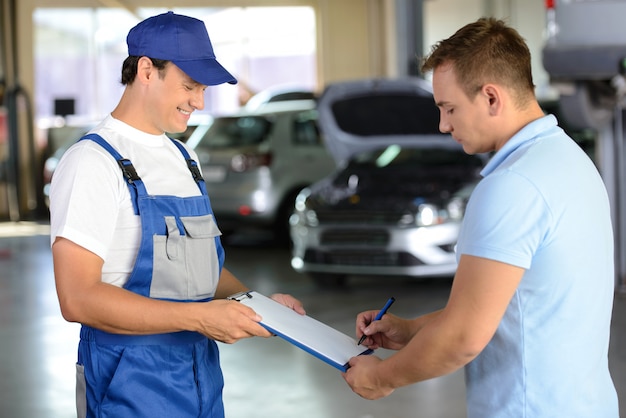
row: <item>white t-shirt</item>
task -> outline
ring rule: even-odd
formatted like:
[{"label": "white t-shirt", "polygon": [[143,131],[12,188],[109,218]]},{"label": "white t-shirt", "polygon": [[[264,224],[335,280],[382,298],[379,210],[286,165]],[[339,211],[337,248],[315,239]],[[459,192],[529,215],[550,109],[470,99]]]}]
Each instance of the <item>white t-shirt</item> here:
[{"label": "white t-shirt", "polygon": [[[124,285],[134,265],[141,238],[140,216],[135,216],[128,186],[116,161],[106,150],[92,140],[84,140],[75,144],[65,152],[55,171],[51,185],[50,202],[51,224],[51,244],[59,237],[64,237],[92,252],[103,259],[103,281],[119,286]],[[196,196],[201,194],[180,151],[166,135],[150,135],[109,116],[90,132],[99,134],[125,158],[130,160],[151,195]],[[192,158],[197,159],[197,155],[188,149]]]}]

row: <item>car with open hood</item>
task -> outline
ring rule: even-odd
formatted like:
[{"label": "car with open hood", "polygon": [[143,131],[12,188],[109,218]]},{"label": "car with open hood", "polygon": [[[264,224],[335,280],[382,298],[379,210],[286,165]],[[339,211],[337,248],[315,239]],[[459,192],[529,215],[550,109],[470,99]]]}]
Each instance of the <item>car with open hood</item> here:
[{"label": "car with open hood", "polygon": [[302,190],[296,199],[293,213],[290,219],[290,234],[293,243],[291,265],[296,271],[307,273],[320,285],[341,284],[351,275],[407,276],[416,277],[452,277],[457,268],[455,246],[466,203],[486,161],[483,155],[467,155],[455,140],[439,131],[439,111],[435,105],[429,83],[422,78],[403,79],[374,79],[340,82],[327,86],[318,103],[319,125],[325,135],[326,143],[339,167],[332,174]]}]

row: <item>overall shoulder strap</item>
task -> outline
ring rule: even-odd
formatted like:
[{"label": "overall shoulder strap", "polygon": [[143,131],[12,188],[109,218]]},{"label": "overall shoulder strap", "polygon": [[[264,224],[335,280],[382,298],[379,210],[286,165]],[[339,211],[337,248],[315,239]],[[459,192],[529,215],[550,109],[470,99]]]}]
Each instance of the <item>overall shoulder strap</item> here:
[{"label": "overall shoulder strap", "polygon": [[173,142],[183,155],[187,163],[187,165],[193,177],[201,191],[205,195],[207,194],[206,187],[204,180],[200,172],[198,164],[195,160],[193,160],[184,146],[178,141],[171,138],[169,139]]},{"label": "overall shoulder strap", "polygon": [[135,214],[139,216],[139,209],[137,201],[138,194],[148,195],[142,180],[138,175],[131,161],[121,156],[118,151],[99,135],[91,133],[93,134],[87,134],[78,140],[92,140],[101,146],[112,155],[117,162],[121,170],[130,192]]}]

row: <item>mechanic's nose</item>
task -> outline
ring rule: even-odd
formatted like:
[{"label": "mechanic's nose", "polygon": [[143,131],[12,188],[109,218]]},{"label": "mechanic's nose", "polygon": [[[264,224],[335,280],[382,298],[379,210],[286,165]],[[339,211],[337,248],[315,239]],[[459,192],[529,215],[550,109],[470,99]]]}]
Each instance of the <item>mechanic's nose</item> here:
[{"label": "mechanic's nose", "polygon": [[205,92],[204,90],[200,90],[194,94],[190,103],[196,110],[200,110],[204,109],[204,98]]}]

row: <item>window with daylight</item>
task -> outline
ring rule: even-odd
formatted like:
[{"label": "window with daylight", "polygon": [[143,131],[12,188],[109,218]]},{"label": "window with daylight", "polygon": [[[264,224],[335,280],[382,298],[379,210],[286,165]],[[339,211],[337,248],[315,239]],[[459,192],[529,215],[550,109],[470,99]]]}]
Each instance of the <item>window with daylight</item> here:
[{"label": "window with daylight", "polygon": [[[127,10],[115,8],[82,8],[68,9],[43,8],[36,10],[33,17],[35,30],[35,91],[34,95],[36,118],[40,121],[60,118],[86,120],[99,120],[111,111],[118,101],[123,90],[120,80],[122,62],[127,57],[126,36],[129,30],[142,19],[166,11],[162,9],[140,8],[134,14]],[[312,7],[299,6],[291,7],[174,8],[174,12],[195,17],[205,22],[218,59],[239,81],[235,86],[227,84],[208,88],[205,97],[205,109],[201,113],[212,115],[232,112],[244,105],[251,96],[261,91],[273,88],[303,90],[314,90],[317,82],[315,13]]]}]

